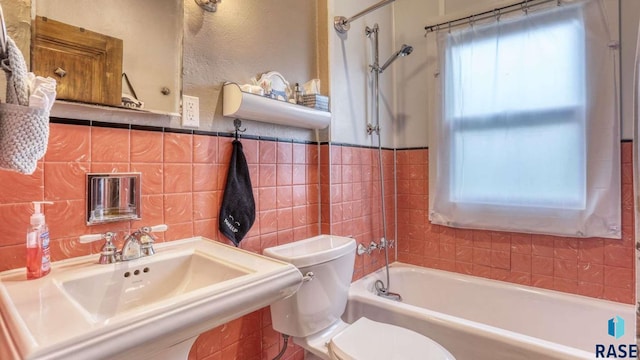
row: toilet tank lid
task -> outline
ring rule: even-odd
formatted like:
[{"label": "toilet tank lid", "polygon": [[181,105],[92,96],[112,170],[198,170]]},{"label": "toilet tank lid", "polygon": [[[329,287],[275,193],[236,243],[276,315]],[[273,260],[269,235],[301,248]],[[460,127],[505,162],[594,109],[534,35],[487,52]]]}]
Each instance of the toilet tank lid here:
[{"label": "toilet tank lid", "polygon": [[314,237],[274,247],[264,249],[263,254],[264,255],[288,262],[299,268],[320,264],[354,252],[356,248],[356,244],[355,239],[341,236],[327,235],[319,235]]}]

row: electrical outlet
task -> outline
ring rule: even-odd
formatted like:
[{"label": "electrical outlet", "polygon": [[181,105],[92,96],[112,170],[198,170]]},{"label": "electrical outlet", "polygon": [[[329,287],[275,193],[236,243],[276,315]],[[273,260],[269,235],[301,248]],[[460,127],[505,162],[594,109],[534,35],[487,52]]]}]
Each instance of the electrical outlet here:
[{"label": "electrical outlet", "polygon": [[199,98],[191,96],[183,95],[182,100],[182,126],[189,127],[199,127]]}]

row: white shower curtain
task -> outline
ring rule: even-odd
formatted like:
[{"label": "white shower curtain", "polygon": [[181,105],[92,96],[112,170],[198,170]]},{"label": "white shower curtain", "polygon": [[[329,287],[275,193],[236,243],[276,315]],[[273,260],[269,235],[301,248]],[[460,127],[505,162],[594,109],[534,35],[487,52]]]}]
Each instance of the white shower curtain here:
[{"label": "white shower curtain", "polygon": [[538,233],[566,236],[621,238],[619,124],[616,108],[615,49],[600,0],[587,0],[531,11],[457,29],[440,31],[435,38],[431,37],[431,49],[437,51],[433,103],[434,114],[430,122],[430,219],[433,223],[456,227]]}]

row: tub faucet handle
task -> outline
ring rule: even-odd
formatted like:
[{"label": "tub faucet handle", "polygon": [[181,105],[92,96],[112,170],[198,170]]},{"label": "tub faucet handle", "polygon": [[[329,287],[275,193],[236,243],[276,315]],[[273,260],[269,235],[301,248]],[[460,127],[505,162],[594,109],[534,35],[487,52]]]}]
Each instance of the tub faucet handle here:
[{"label": "tub faucet handle", "polygon": [[379,245],[374,241],[372,240],[370,243],[369,248],[369,252],[370,254],[373,250],[378,249],[379,249]]},{"label": "tub faucet handle", "polygon": [[389,247],[392,247],[384,236],[380,240],[379,245],[379,249],[380,251]]},{"label": "tub faucet handle", "polygon": [[371,249],[370,248],[365,246],[361,243],[360,243],[357,248],[357,255],[369,254],[371,253]]}]

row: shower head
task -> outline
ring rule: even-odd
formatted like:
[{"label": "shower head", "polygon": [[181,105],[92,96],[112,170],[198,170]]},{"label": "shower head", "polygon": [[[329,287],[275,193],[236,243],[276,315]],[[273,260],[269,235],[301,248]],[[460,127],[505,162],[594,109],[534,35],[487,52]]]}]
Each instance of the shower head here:
[{"label": "shower head", "polygon": [[413,51],[413,47],[409,45],[403,44],[400,50],[393,54],[382,66],[377,69],[378,73],[381,73],[389,66],[399,57],[403,57],[408,55]]},{"label": "shower head", "polygon": [[409,55],[413,51],[413,47],[409,45],[403,44],[400,50],[399,49],[400,56],[405,56]]}]

